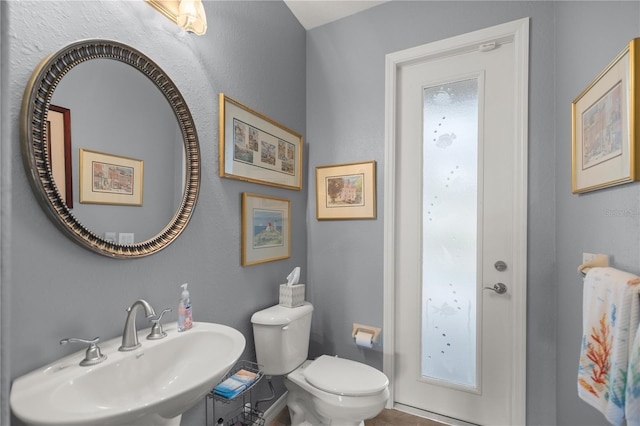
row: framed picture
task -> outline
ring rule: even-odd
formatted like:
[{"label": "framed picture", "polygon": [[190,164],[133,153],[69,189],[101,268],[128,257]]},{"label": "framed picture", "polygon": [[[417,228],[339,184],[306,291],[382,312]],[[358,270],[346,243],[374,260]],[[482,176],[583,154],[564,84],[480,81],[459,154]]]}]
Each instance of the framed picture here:
[{"label": "framed picture", "polygon": [[325,166],[316,167],[316,207],[318,220],[343,219],[376,219],[376,161],[367,162]]},{"label": "framed picture", "polygon": [[80,149],[79,154],[80,195],[79,199],[80,203],[142,206],[143,192],[143,161],[136,159],[84,149]]},{"label": "framed picture", "polygon": [[242,196],[242,249],[241,262],[242,266],[246,266],[283,259],[290,257],[290,200],[244,192]]},{"label": "framed picture", "polygon": [[47,115],[46,130],[47,145],[51,168],[52,177],[66,205],[69,209],[73,208],[73,186],[72,171],[71,148],[71,126],[70,109],[54,105],[50,105]]},{"label": "framed picture", "polygon": [[634,39],[589,85],[572,103],[572,193],[580,193],[638,180],[638,173],[640,169],[639,142],[635,126],[640,111],[638,78],[636,71],[640,65],[640,56],[638,52],[640,45],[640,39]]},{"label": "framed picture", "polygon": [[220,124],[219,175],[223,177],[290,189],[298,190],[302,189],[302,154],[303,140],[302,136],[271,119],[245,106],[221,93],[219,97],[220,109]]}]

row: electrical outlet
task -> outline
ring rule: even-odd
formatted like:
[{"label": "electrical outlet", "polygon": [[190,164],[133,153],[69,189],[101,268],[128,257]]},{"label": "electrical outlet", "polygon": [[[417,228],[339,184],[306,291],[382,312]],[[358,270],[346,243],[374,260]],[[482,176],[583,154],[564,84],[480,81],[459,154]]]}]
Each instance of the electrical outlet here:
[{"label": "electrical outlet", "polygon": [[585,263],[593,260],[596,258],[596,254],[590,253],[583,253],[582,260],[583,265]]}]

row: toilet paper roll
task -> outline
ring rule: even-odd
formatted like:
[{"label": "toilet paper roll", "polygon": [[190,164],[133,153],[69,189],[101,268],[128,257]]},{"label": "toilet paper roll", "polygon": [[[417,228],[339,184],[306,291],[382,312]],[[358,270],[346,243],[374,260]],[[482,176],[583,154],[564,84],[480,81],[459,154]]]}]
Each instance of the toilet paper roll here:
[{"label": "toilet paper roll", "polygon": [[358,331],[356,334],[355,339],[356,345],[362,347],[368,348],[372,348],[373,344],[373,334],[362,331]]}]

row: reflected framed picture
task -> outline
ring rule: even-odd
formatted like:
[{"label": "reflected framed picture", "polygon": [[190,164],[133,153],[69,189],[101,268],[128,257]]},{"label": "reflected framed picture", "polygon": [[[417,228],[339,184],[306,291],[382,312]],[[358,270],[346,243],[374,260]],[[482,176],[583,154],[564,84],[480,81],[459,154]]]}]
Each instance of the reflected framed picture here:
[{"label": "reflected framed picture", "polygon": [[246,266],[278,260],[290,258],[290,200],[281,198],[244,192],[242,196],[242,227],[241,234],[242,244],[241,265]]},{"label": "reflected framed picture", "polygon": [[79,203],[137,206],[142,206],[143,200],[143,160],[136,159],[84,149],[79,149],[79,156],[80,194]]},{"label": "reflected framed picture", "polygon": [[302,186],[302,155],[303,139],[301,135],[264,115],[259,113],[221,93],[219,97],[220,119],[219,175],[223,177],[289,189],[300,190]]},{"label": "reflected framed picture", "polygon": [[572,103],[572,193],[582,193],[638,180],[640,168],[640,141],[635,126],[639,118],[640,108],[638,85],[639,81],[636,71],[640,65],[640,38],[636,38],[602,71]]},{"label": "reflected framed picture", "polygon": [[72,177],[71,142],[71,114],[70,109],[54,105],[50,105],[47,115],[46,128],[46,133],[48,153],[50,161],[52,177],[66,205],[69,209],[73,208],[73,181]]},{"label": "reflected framed picture", "polygon": [[347,219],[376,219],[376,164],[374,160],[365,162],[323,166],[316,167],[316,208],[318,220]]}]

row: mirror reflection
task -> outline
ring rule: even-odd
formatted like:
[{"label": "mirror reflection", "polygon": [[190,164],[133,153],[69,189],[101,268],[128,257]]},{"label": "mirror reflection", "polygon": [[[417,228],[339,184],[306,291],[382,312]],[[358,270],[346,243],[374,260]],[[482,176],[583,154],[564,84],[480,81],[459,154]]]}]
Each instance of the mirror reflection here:
[{"label": "mirror reflection", "polygon": [[[62,144],[61,133],[55,123],[57,114],[51,114],[63,107],[69,113],[70,141],[63,153],[51,157],[51,166],[55,182],[73,215],[89,229],[108,240],[115,237],[118,242],[129,243],[125,238],[133,236],[133,242],[145,241],[159,233],[176,213],[183,195],[184,181],[184,149],[178,124],[172,109],[162,94],[146,76],[127,64],[107,59],[95,59],[78,65],[67,73],[53,93],[48,119],[51,151],[60,153]],[[68,171],[65,166],[68,156],[71,166]],[[71,191],[66,190],[71,183]]]},{"label": "mirror reflection", "polygon": [[24,93],[21,115],[21,144],[23,160],[28,179],[40,204],[51,220],[73,241],[90,250],[109,257],[126,258],[147,256],[165,248],[183,232],[190,219],[196,204],[200,185],[200,154],[198,138],[191,114],[181,93],[160,67],[142,53],[127,45],[113,41],[96,39],[74,42],[44,59],[34,71]]}]

